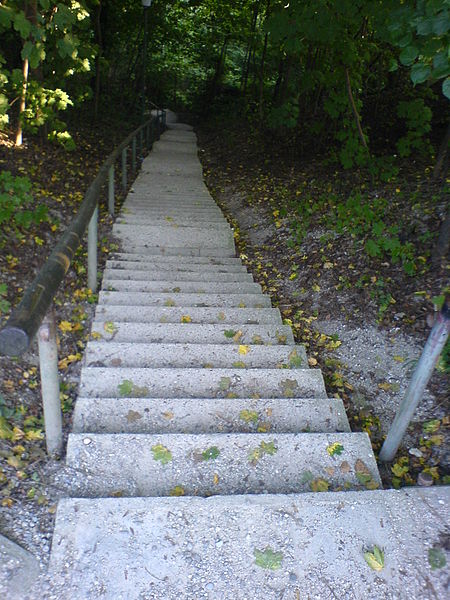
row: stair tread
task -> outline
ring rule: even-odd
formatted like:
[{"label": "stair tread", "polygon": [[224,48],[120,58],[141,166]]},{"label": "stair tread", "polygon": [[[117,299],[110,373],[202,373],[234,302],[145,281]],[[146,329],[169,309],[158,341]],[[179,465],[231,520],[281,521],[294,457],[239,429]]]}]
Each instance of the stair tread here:
[{"label": "stair tread", "polygon": [[[288,598],[417,598],[446,598],[446,579],[440,569],[432,570],[428,560],[431,530],[437,538],[445,535],[445,524],[449,518],[450,488],[407,488],[397,490],[314,494],[234,496],[203,498],[141,498],[67,499],[59,502],[49,577],[59,600],[140,598],[151,591],[152,597],[173,600],[207,597],[221,599],[279,600],[281,596]],[[364,550],[375,545],[383,549],[387,567],[379,572],[369,569],[364,560]],[[257,556],[263,557],[269,548],[275,555],[274,570],[262,568],[255,562]],[[438,519],[430,506],[441,506],[442,520]],[[424,577],[433,590],[432,597],[424,589]]]}]

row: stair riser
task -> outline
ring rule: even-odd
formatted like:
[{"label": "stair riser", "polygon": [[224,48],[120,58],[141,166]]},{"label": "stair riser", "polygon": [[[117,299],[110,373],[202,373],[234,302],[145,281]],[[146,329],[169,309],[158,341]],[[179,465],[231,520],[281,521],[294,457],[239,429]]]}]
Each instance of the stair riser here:
[{"label": "stair riser", "polygon": [[[171,264],[178,266],[192,265],[194,264],[199,265],[222,266],[227,267],[231,266],[235,267],[237,266],[242,267],[242,261],[236,257],[192,257],[156,256],[150,261],[153,263],[166,265]],[[145,262],[149,261],[148,254],[142,254],[126,252],[112,252],[109,258],[114,260],[127,261],[138,261]]]},{"label": "stair riser", "polygon": [[101,305],[97,307],[95,320],[100,321],[140,322],[155,323],[182,323],[188,316],[193,324],[241,324],[254,325],[268,323],[282,325],[281,317],[278,309],[253,309],[229,308],[225,310],[219,310],[215,308],[204,308],[182,307],[177,308],[157,307],[126,306]]},{"label": "stair riser", "polygon": [[237,368],[231,369],[137,369],[115,368],[88,368],[82,370],[79,394],[86,397],[114,397],[181,398],[234,398],[304,398],[325,397],[326,393],[321,370],[305,369],[284,370],[280,369],[250,370]]},{"label": "stair riser", "polygon": [[124,244],[134,245],[138,239],[140,245],[168,247],[204,248],[211,247],[230,249],[234,248],[233,235],[229,227],[225,230],[216,230],[212,231],[194,227],[190,228],[174,228],[169,225],[161,227],[147,226],[145,227],[121,225],[114,225],[112,235]]},{"label": "stair riser", "polygon": [[90,341],[87,345],[85,353],[85,366],[108,367],[174,368],[227,368],[258,369],[262,368],[277,369],[288,369],[308,368],[308,364],[305,351],[302,346],[260,346],[250,345],[243,348],[237,345],[187,344],[151,344]]},{"label": "stair riser", "polygon": [[225,309],[228,307],[243,308],[271,308],[270,297],[259,294],[181,294],[126,292],[119,292],[101,291],[99,294],[99,304],[127,305],[144,306],[164,306],[169,307],[173,306],[194,307],[217,307]]},{"label": "stair riser", "polygon": [[168,271],[165,272],[123,269],[112,269],[107,267],[104,272],[103,277],[103,287],[108,287],[109,281],[120,280],[131,281],[135,282],[140,281],[149,281],[153,282],[160,281],[172,281],[176,283],[180,281],[185,282],[204,282],[208,284],[212,282],[232,283],[230,282],[243,283],[254,283],[253,278],[251,274],[242,272],[230,273],[218,273],[213,271],[203,272],[198,271],[178,272]]},{"label": "stair riser", "polygon": [[[330,491],[345,489],[366,489],[359,482],[356,475],[357,461],[362,461],[375,482],[380,483],[369,440],[365,433],[308,434],[224,434],[191,436],[174,434],[157,436],[130,434],[69,434],[67,454],[67,465],[81,470],[79,495],[168,496],[179,486],[186,495],[223,495],[277,493],[285,494],[311,491],[312,482],[319,477],[327,482]],[[153,457],[158,448],[171,452],[169,462],[165,465]],[[327,448],[337,442],[343,449],[341,456],[334,457],[329,455]],[[220,454],[214,459],[204,460],[203,453],[212,448]],[[268,444],[273,454],[261,450],[261,442]]]},{"label": "stair riser", "polygon": [[240,345],[251,344],[285,345],[294,343],[292,332],[288,326],[267,324],[252,325],[236,324],[227,324],[163,323],[147,323],[95,321],[92,326],[92,330],[97,338],[106,341],[125,342],[214,344]]},{"label": "stair riser", "polygon": [[218,293],[221,294],[233,293],[254,294],[261,293],[261,286],[256,283],[237,282],[183,281],[172,280],[154,281],[111,279],[108,278],[103,281],[102,290],[115,291],[138,292],[154,292],[171,293],[175,295],[179,293],[210,294]]},{"label": "stair riser", "polygon": [[106,261],[106,269],[121,270],[141,271],[145,272],[165,274],[169,273],[191,273],[195,278],[199,274],[205,275],[214,273],[227,275],[230,274],[247,274],[247,269],[243,266],[238,264],[232,265],[217,265],[206,263],[198,263],[194,262],[188,263],[184,262],[177,265],[175,262],[159,262],[155,260],[140,261],[136,260],[127,260],[125,261],[111,260]]},{"label": "stair riser", "polygon": [[263,431],[272,433],[325,432],[349,432],[349,426],[342,401],[337,399],[258,399],[226,399],[221,401],[216,399],[163,399],[77,398],[73,420],[73,432],[166,434],[173,433],[197,434],[218,433],[255,433]]},{"label": "stair riser", "polygon": [[154,246],[143,244],[136,245],[136,244],[124,243],[119,244],[128,252],[147,256],[148,257],[158,256],[187,257],[207,257],[230,258],[235,256],[235,252],[234,249],[228,249],[215,246],[196,247],[163,245],[159,246]]}]

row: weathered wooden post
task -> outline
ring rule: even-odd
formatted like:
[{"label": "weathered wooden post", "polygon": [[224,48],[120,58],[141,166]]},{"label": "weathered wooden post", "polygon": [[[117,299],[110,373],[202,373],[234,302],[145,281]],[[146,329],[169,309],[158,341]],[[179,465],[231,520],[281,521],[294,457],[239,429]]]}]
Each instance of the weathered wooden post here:
[{"label": "weathered wooden post", "polygon": [[38,340],[40,371],[45,431],[47,451],[49,455],[61,455],[63,443],[62,418],[58,370],[58,359],[56,335],[56,326],[53,312],[50,310],[44,318],[38,332]]}]

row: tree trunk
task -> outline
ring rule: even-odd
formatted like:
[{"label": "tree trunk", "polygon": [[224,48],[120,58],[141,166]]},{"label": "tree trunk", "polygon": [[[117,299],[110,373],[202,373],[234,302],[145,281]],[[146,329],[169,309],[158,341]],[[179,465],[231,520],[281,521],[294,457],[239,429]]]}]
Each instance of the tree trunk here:
[{"label": "tree trunk", "polygon": [[209,102],[211,102],[216,96],[219,83],[221,80],[223,75],[225,62],[226,54],[228,43],[228,37],[226,37],[222,46],[220,55],[216,65],[214,76],[212,81],[209,96]]},{"label": "tree trunk", "polygon": [[23,81],[19,109],[19,115],[16,134],[15,145],[17,147],[21,146],[23,142],[23,130],[22,125],[21,116],[24,112],[26,107],[26,96],[28,81],[29,65],[29,61],[26,57],[23,62],[23,68],[22,72],[23,76]]},{"label": "tree trunk", "polygon": [[361,126],[361,121],[360,116],[357,110],[356,104],[355,104],[352,92],[350,78],[348,70],[349,69],[345,69],[347,89],[348,94],[350,103],[354,116],[360,138],[362,143],[364,147],[368,150],[368,146]]},{"label": "tree trunk", "polygon": [[256,29],[257,19],[259,11],[260,0],[257,0],[254,5],[252,20],[251,25],[251,36],[247,51],[246,60],[244,64],[244,67],[241,85],[242,92],[245,93],[248,81],[250,67],[254,45],[254,37]]},{"label": "tree trunk", "polygon": [[100,85],[101,81],[101,59],[103,51],[101,20],[102,2],[99,0],[95,13],[95,36],[98,47],[98,52],[95,59],[95,79],[94,102],[94,109],[93,113],[94,122],[98,121],[99,106],[101,89]]},{"label": "tree trunk", "polygon": [[259,102],[258,106],[259,118],[262,123],[264,114],[264,74],[265,60],[267,51],[268,39],[268,35],[266,32],[263,51],[261,59],[259,75]]},{"label": "tree trunk", "polygon": [[450,243],[450,207],[449,207],[445,218],[440,227],[438,239],[435,246],[433,250],[432,258],[432,262],[433,266],[437,267],[441,266],[442,259],[447,257],[449,249]]},{"label": "tree trunk", "polygon": [[[448,150],[450,143],[450,122],[449,122],[443,139],[439,149],[435,165],[433,172],[433,180],[437,180],[440,176],[447,159],[448,155]],[[444,172],[442,174],[444,178],[446,174],[444,168]]]}]

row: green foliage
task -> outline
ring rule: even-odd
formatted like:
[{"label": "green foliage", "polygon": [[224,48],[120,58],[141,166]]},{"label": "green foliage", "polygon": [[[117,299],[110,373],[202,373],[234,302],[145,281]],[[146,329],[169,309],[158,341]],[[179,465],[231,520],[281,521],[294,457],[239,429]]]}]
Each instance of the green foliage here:
[{"label": "green foliage", "polygon": [[[400,49],[399,62],[410,69],[410,78],[414,85],[442,80],[442,91],[445,96],[450,99],[450,59],[448,51],[450,44],[450,8],[448,0],[422,0],[416,1],[406,0],[402,3],[394,2],[385,4],[392,6],[392,10],[386,13],[386,19],[385,23],[389,41]],[[395,60],[390,69],[394,70],[399,66]]]},{"label": "green foliage", "polygon": [[7,292],[7,287],[5,283],[0,283],[0,315],[4,313],[9,312],[8,311],[10,307],[10,303],[5,299]]},{"label": "green foliage", "polygon": [[418,98],[408,101],[401,101],[398,106],[397,111],[397,115],[406,121],[407,134],[398,140],[397,147],[400,157],[411,156],[413,149],[429,156],[432,152],[432,148],[429,140],[425,138],[426,134],[430,132],[431,126],[432,112],[430,108],[426,106],[423,98]]},{"label": "green foliage", "polygon": [[[68,3],[64,2],[50,3],[46,0],[40,0],[34,10],[32,4],[28,5],[25,14],[22,2],[11,1],[7,6],[0,6],[0,34],[4,37],[11,48],[21,48],[20,56],[13,57],[11,52],[0,53],[0,81],[4,90],[0,97],[0,126],[9,123],[11,114],[26,85],[25,111],[21,113],[20,119],[25,129],[34,133],[45,124],[50,132],[49,138],[61,143],[68,149],[73,148],[73,143],[64,124],[58,118],[58,113],[73,105],[72,94],[76,97],[86,98],[94,52],[88,12],[84,1]],[[19,62],[29,61],[28,80],[24,81],[23,68],[17,69]]]},{"label": "green foliage", "polygon": [[43,205],[32,206],[33,199],[31,191],[32,187],[31,181],[26,177],[14,176],[8,171],[4,171],[0,173],[0,243],[4,242],[10,234],[21,235],[21,231],[29,229],[33,225],[48,221],[47,208]]}]

